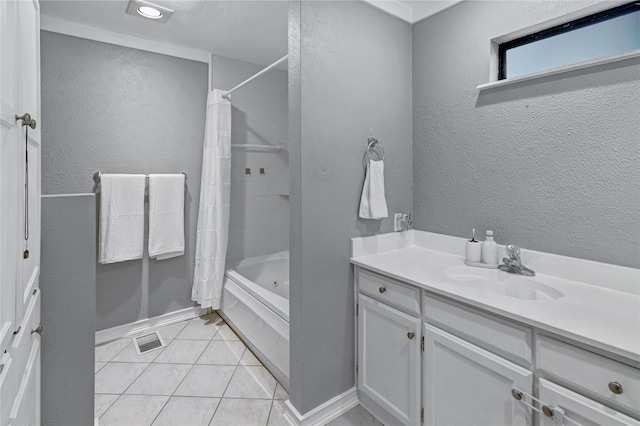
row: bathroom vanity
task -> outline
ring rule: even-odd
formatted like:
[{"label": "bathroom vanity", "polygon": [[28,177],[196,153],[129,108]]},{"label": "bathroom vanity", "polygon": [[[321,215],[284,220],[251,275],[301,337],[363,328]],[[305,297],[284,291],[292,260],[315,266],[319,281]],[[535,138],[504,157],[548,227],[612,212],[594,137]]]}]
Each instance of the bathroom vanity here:
[{"label": "bathroom vanity", "polygon": [[352,256],[356,285],[357,385],[359,402],[386,424],[424,425],[640,425],[640,270],[544,253],[522,250],[523,263],[537,272],[536,277],[525,277],[496,270],[480,269],[464,265],[464,239],[413,230],[408,232],[352,239]]}]

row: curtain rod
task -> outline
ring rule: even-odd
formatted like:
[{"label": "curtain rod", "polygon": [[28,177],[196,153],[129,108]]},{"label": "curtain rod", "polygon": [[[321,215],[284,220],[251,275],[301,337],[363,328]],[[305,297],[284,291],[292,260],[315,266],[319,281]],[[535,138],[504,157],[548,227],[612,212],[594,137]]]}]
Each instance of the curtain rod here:
[{"label": "curtain rod", "polygon": [[283,57],[247,79],[234,87],[228,91],[222,94],[222,98],[229,100],[229,96],[235,91],[258,77],[269,71],[281,63],[288,59],[288,54]]}]

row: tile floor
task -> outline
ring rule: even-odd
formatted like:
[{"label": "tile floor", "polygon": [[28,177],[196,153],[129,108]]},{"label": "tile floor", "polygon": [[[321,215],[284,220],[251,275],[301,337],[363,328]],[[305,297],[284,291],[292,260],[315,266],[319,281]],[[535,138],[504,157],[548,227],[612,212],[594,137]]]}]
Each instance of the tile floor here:
[{"label": "tile floor", "polygon": [[[158,328],[167,347],[138,356],[130,338],[117,340],[95,347],[95,414],[101,426],[155,426],[166,425],[197,426],[202,425],[285,426],[284,403],[289,395],[222,319],[215,313],[206,316]],[[329,426],[382,425],[359,405],[333,422]]]}]

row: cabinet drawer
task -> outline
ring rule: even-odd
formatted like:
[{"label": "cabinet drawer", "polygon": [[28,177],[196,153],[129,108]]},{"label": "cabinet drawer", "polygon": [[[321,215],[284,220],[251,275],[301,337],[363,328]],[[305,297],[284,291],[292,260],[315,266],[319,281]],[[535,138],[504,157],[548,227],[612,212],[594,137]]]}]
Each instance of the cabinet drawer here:
[{"label": "cabinet drawer", "polygon": [[[640,416],[640,370],[619,362],[545,336],[537,336],[537,352],[538,368],[556,377],[571,387],[576,387],[579,391],[593,395],[603,400],[609,405],[625,409]],[[620,391],[614,392],[618,383],[621,387]]]},{"label": "cabinet drawer", "polygon": [[532,329],[508,323],[499,319],[495,318],[469,307],[465,307],[459,304],[447,301],[432,295],[424,295],[423,300],[423,312],[427,321],[453,334],[461,337],[485,349],[502,356],[520,365],[529,368],[532,363]]},{"label": "cabinet drawer", "polygon": [[[557,405],[563,409],[565,417],[570,418],[563,424],[573,424],[577,422],[582,425],[587,426],[596,425],[619,426],[640,426],[640,422],[595,401],[573,392],[565,388],[544,379],[540,379],[539,392],[539,399],[546,405],[552,408]],[[544,414],[539,415],[539,424],[542,426],[554,426],[556,423]]]},{"label": "cabinet drawer", "polygon": [[393,280],[359,269],[358,276],[358,289],[360,293],[365,294],[375,299],[396,307],[411,314],[420,315],[420,289],[416,287],[405,285]]}]

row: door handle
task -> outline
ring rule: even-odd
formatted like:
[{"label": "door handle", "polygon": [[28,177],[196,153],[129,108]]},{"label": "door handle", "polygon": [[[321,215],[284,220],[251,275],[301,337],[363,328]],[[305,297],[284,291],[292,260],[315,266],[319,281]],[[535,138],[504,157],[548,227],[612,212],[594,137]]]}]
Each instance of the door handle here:
[{"label": "door handle", "polygon": [[15,117],[16,121],[21,120],[22,122],[22,126],[28,126],[32,128],[32,129],[36,129],[37,124],[35,119],[32,119],[29,113],[25,113],[25,114],[21,116],[15,115]]}]

